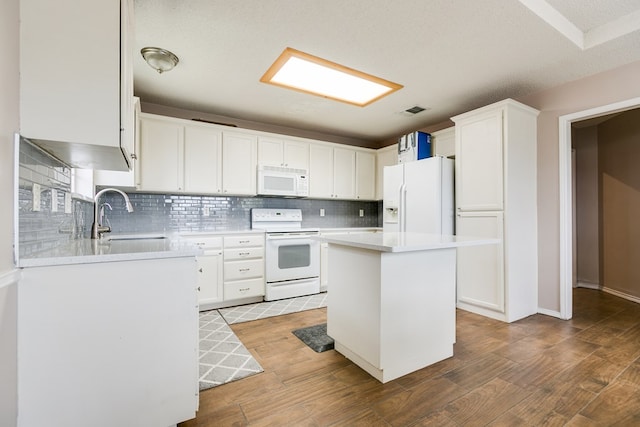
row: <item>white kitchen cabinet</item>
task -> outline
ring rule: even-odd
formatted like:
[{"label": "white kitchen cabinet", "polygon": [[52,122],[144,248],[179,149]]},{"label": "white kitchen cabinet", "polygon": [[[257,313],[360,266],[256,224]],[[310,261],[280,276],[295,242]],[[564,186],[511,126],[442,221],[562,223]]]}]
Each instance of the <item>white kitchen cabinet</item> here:
[{"label": "white kitchen cabinet", "polygon": [[[495,245],[462,247],[457,250],[457,263],[465,267],[458,269],[457,281],[458,287],[458,302],[492,310],[499,313],[505,313],[504,259],[503,243]],[[458,215],[456,226],[457,235],[504,239],[504,234],[503,212],[465,212]]]},{"label": "white kitchen cabinet", "polygon": [[139,181],[137,189],[143,191],[188,193],[199,194],[256,195],[256,135],[224,131],[219,127],[185,120],[142,113],[140,118]]},{"label": "white kitchen cabinet", "polygon": [[184,190],[189,193],[220,193],[222,188],[222,132],[217,129],[205,125],[195,124],[187,124],[184,128]]},{"label": "white kitchen cabinet", "polygon": [[140,151],[138,163],[140,170],[140,176],[139,189],[146,191],[179,192],[183,190],[184,184],[184,124],[174,121],[168,120],[162,117],[142,114],[140,121]]},{"label": "white kitchen cabinet", "polygon": [[536,313],[538,284],[537,221],[537,148],[537,110],[512,100],[505,100],[471,112],[454,117],[456,145],[455,185],[457,213],[456,222],[456,234],[463,235],[502,237],[502,245],[459,249],[457,268],[457,299],[459,308],[507,322],[511,322]]},{"label": "white kitchen cabinet", "polygon": [[254,196],[257,192],[256,183],[257,175],[257,137],[250,133],[230,132],[224,130],[223,135],[222,166],[222,192],[226,195],[243,195]]},{"label": "white kitchen cabinet", "polygon": [[216,304],[224,300],[223,287],[223,241],[221,236],[201,235],[194,235],[192,236],[183,236],[181,239],[202,249],[204,253],[196,257],[197,282],[199,311],[203,311],[216,308]]},{"label": "white kitchen cabinet", "polygon": [[398,164],[398,149],[396,144],[390,146],[382,148],[376,151],[376,200],[383,200],[384,186],[384,167]]},{"label": "white kitchen cabinet", "polygon": [[356,199],[356,150],[347,148],[343,148],[327,144],[316,144],[312,143],[310,147],[309,192],[309,197],[319,198],[342,199]]},{"label": "white kitchen cabinet", "polygon": [[356,161],[356,153],[354,150],[342,148],[334,148],[334,197],[341,199],[355,199],[356,181],[355,177]]},{"label": "white kitchen cabinet", "polygon": [[312,143],[310,147],[309,190],[309,197],[316,198],[334,198],[334,193],[333,187],[334,173],[333,149],[330,145],[316,144]]},{"label": "white kitchen cabinet", "polygon": [[303,169],[308,172],[309,166],[309,142],[297,141],[289,139],[276,137],[258,136],[258,164],[261,165],[299,169]]},{"label": "white kitchen cabinet", "polygon": [[93,170],[93,178],[95,186],[106,187],[113,187],[133,190],[137,188],[139,184],[139,175],[138,156],[140,152],[140,101],[138,97],[133,97],[134,122],[133,127],[134,133],[133,140],[134,143],[129,155],[129,163],[130,169],[127,171],[117,171],[97,169]]},{"label": "white kitchen cabinet", "polygon": [[95,169],[128,170],[128,151],[131,147],[133,116],[132,103],[133,91],[131,23],[132,0],[112,1],[93,0],[80,2],[69,0],[52,1],[44,0],[20,0],[20,133],[70,165],[82,168]]},{"label": "white kitchen cabinet", "polygon": [[[456,183],[457,209],[464,211],[503,210],[503,178],[504,174],[503,165],[503,112],[500,108],[482,113],[456,124],[457,144],[457,152],[461,154],[456,160]],[[535,158],[531,160],[535,163]]]},{"label": "white kitchen cabinet", "polygon": [[356,164],[355,168],[356,172],[356,178],[355,182],[356,186],[356,199],[365,200],[375,200],[376,180],[376,160],[375,153],[371,152],[357,151],[355,154],[355,160]]},{"label": "white kitchen cabinet", "polygon": [[451,127],[435,132],[431,133],[434,155],[434,156],[451,157],[455,157],[455,127]]}]

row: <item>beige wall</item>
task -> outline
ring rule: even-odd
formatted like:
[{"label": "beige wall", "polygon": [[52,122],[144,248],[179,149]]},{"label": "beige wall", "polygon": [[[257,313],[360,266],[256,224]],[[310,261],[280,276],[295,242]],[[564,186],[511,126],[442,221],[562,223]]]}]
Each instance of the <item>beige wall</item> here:
[{"label": "beige wall", "polygon": [[556,312],[560,312],[559,245],[559,142],[558,120],[560,116],[577,112],[634,98],[640,97],[640,60],[619,68],[568,83],[558,87],[517,99],[541,111],[538,120],[538,193],[539,279],[539,307]]},{"label": "beige wall", "polygon": [[577,277],[578,285],[593,287],[600,285],[599,268],[599,224],[598,157],[598,129],[596,125],[583,128],[574,129],[572,135],[572,144],[576,152],[576,222],[575,226],[576,234],[576,249],[574,254],[577,262]]},{"label": "beige wall", "polygon": [[0,6],[0,57],[2,57],[0,68],[0,191],[3,202],[2,214],[0,216],[0,426],[16,426],[17,407],[17,289],[14,283],[16,275],[13,268],[12,244],[13,240],[13,134],[18,130],[19,120],[18,112],[19,60],[18,48],[19,28],[19,0],[3,0]]},{"label": "beige wall", "polygon": [[632,296],[640,298],[640,227],[640,145],[640,109],[636,109],[617,116],[598,126],[600,194],[601,198],[601,246],[602,266],[601,277],[603,286]]}]

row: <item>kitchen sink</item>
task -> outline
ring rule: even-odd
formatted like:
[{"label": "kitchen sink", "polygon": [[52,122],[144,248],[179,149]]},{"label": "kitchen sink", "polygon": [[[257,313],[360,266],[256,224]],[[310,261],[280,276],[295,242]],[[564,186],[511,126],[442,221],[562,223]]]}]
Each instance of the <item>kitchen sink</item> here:
[{"label": "kitchen sink", "polygon": [[150,234],[146,235],[142,234],[132,234],[130,235],[119,235],[107,236],[104,240],[111,241],[121,241],[144,240],[154,240],[167,239],[168,237],[164,235],[158,234]]}]

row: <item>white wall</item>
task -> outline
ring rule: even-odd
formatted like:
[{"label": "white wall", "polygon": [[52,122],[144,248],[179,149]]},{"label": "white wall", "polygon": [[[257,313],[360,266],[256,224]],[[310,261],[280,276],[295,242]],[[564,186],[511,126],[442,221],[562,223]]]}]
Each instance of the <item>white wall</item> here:
[{"label": "white wall", "polygon": [[2,214],[0,216],[0,425],[10,427],[16,425],[17,409],[17,295],[16,283],[18,275],[13,266],[12,244],[13,240],[13,150],[13,135],[19,127],[19,10],[19,0],[3,0],[0,4],[0,56],[2,60],[0,64],[0,195],[3,202]]},{"label": "white wall", "polygon": [[538,197],[539,308],[560,313],[560,242],[559,231],[560,227],[559,182],[559,116],[566,115],[634,98],[640,97],[640,86],[638,78],[640,74],[640,60],[612,70],[574,81],[558,87],[517,99],[541,111],[538,120]]}]

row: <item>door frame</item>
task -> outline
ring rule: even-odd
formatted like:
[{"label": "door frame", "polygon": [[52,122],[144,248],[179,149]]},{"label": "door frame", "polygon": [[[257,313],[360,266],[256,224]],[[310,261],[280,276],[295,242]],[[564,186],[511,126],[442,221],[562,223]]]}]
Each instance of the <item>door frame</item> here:
[{"label": "door frame", "polygon": [[572,185],[571,142],[571,123],[610,114],[625,111],[640,107],[640,97],[638,97],[565,115],[559,117],[559,220],[559,252],[560,318],[567,320],[572,317],[573,259],[573,250],[572,246],[573,234],[572,201],[573,196]]}]

